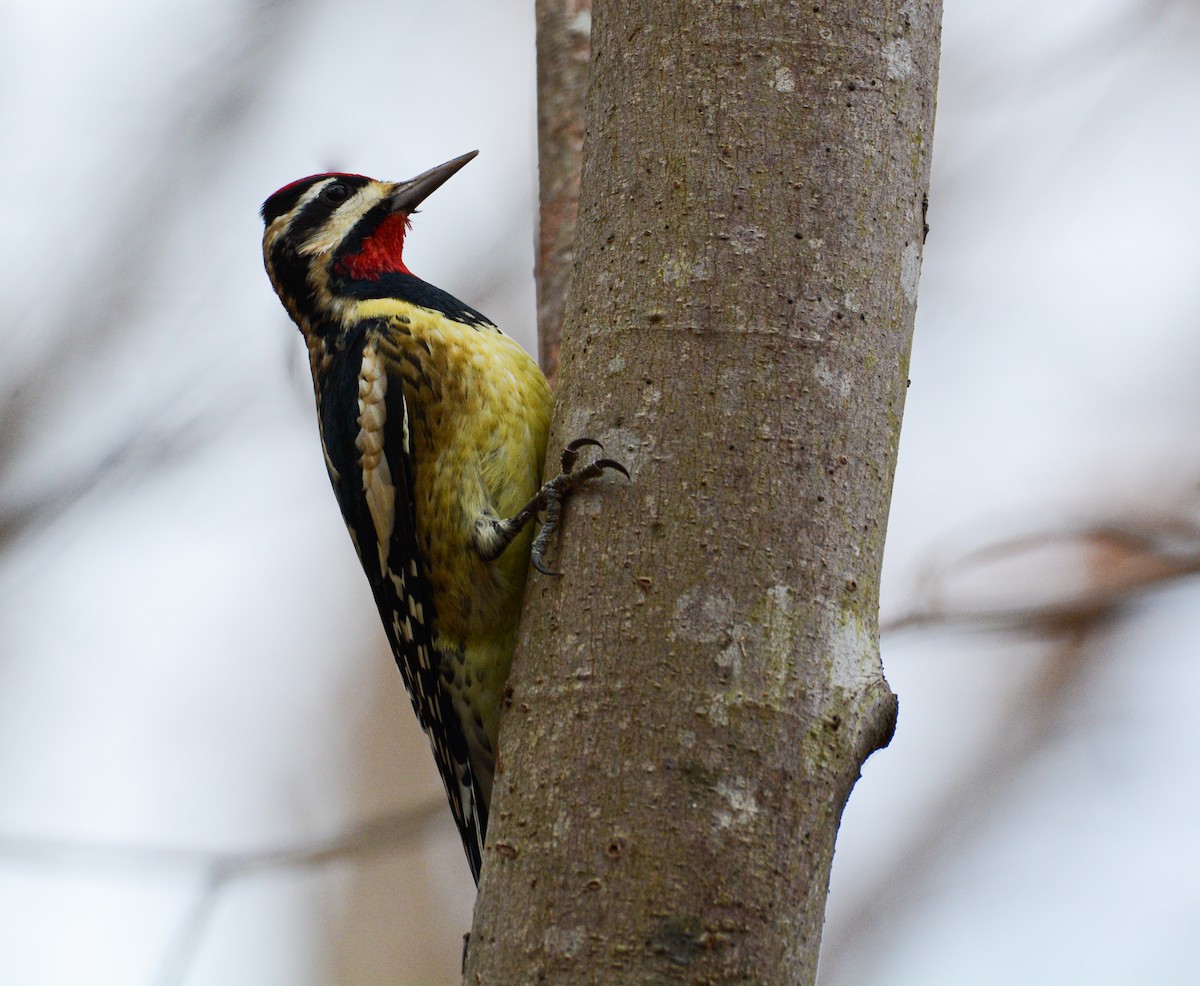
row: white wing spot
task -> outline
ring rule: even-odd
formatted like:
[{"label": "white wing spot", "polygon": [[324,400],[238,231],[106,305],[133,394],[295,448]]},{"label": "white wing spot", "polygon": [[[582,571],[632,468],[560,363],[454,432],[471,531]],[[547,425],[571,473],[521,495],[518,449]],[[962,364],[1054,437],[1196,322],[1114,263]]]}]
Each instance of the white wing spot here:
[{"label": "white wing spot", "polygon": [[406,401],[401,401],[402,412],[401,425],[402,447],[406,455],[411,454],[410,432],[409,427],[409,420]]},{"label": "white wing spot", "polygon": [[[388,462],[383,452],[386,422],[386,410],[387,374],[374,344],[370,343],[364,347],[358,382],[359,431],[355,443],[360,456],[358,461],[362,474],[362,486],[377,537],[381,567],[385,569],[394,523],[395,491]],[[407,433],[407,422],[403,426]]]}]

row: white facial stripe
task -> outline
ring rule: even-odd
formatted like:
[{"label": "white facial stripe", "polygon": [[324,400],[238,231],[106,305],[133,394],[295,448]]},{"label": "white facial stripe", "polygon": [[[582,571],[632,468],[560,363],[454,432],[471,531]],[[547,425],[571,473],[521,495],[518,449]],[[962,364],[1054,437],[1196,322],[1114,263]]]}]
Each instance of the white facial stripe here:
[{"label": "white facial stripe", "polygon": [[[383,183],[373,182],[355,191],[351,198],[344,202],[324,225],[308,240],[301,246],[298,252],[303,255],[313,255],[331,251],[341,242],[353,227],[369,210],[382,201],[391,189]],[[299,215],[307,203],[311,201],[328,185],[338,179],[331,178],[316,185],[305,194],[293,215]]]},{"label": "white facial stripe", "polygon": [[310,187],[293,208],[289,214],[289,221],[299,215],[302,210],[318,196],[323,189],[336,180],[336,177],[332,176]]}]

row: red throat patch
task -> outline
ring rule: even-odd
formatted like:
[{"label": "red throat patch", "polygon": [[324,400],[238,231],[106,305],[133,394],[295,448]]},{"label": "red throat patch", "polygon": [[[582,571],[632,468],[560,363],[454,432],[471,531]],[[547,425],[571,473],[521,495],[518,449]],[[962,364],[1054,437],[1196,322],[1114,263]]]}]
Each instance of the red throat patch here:
[{"label": "red throat patch", "polygon": [[402,256],[405,235],[410,224],[407,214],[393,213],[385,218],[370,237],[365,239],[359,252],[341,259],[338,265],[342,273],[356,280],[377,280],[385,273],[412,274],[405,265]]}]

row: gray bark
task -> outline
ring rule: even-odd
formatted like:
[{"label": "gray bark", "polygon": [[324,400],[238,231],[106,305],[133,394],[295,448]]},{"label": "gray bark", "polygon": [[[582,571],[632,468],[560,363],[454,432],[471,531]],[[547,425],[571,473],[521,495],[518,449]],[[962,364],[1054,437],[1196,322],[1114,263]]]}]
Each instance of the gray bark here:
[{"label": "gray bark", "polygon": [[553,446],[580,435],[595,436],[630,467],[634,479],[596,482],[569,503],[557,563],[564,576],[531,581],[505,721],[487,852],[466,968],[466,983],[810,983],[814,980],[831,857],[842,808],[866,756],[890,740],[897,708],[878,658],[878,581],[904,396],[923,235],[940,18],[939,1],[823,3],[596,0],[575,270],[565,326]]}]

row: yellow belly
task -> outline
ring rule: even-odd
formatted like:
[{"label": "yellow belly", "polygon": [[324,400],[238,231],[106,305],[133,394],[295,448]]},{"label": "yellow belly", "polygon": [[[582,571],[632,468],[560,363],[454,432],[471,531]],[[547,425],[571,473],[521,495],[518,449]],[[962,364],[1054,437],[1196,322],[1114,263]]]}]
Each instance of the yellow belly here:
[{"label": "yellow belly", "polygon": [[465,325],[428,310],[405,306],[403,332],[388,334],[389,362],[403,383],[411,430],[413,492],[416,528],[429,575],[435,616],[433,643],[443,660],[443,677],[452,694],[485,796],[490,794],[499,712],[511,662],[533,531],[524,530],[496,560],[485,562],[474,545],[474,530],[480,515],[502,520],[518,512],[539,489],[553,399],[548,386],[535,361],[516,344],[493,327]]}]

